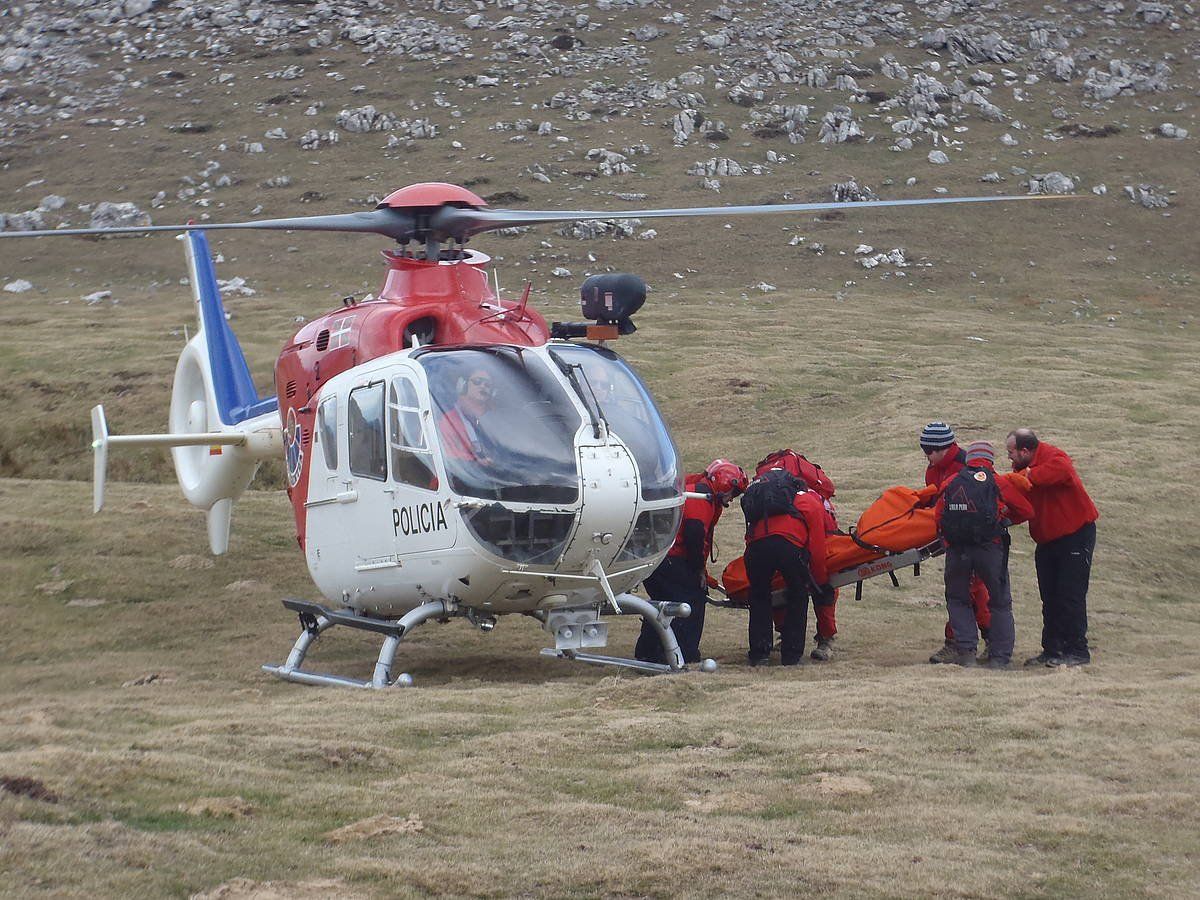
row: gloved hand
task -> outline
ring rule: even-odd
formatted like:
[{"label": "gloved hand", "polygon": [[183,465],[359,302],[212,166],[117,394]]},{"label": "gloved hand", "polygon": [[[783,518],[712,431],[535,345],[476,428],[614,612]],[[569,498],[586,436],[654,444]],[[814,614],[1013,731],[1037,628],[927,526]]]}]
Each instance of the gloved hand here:
[{"label": "gloved hand", "polygon": [[832,605],[835,601],[835,589],[829,584],[817,585],[814,595],[814,605],[819,606],[827,606]]}]

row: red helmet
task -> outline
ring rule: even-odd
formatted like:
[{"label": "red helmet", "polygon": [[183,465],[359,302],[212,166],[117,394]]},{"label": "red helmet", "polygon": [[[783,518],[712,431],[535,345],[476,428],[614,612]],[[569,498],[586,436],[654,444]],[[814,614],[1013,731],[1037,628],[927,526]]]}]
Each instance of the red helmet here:
[{"label": "red helmet", "polygon": [[733,497],[743,492],[748,485],[749,480],[744,470],[739,466],[725,459],[715,459],[706,469],[704,474],[711,485],[715,495],[722,497]]}]

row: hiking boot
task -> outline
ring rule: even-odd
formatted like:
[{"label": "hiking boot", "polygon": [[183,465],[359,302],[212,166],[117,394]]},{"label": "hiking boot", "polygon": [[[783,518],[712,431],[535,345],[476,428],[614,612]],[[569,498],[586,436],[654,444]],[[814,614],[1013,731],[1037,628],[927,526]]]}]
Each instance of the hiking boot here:
[{"label": "hiking boot", "polygon": [[750,657],[748,663],[749,667],[765,667],[769,665],[770,661],[769,657]]},{"label": "hiking boot", "polygon": [[996,670],[1009,670],[1011,667],[1011,661],[989,656],[984,663],[982,655],[979,659],[981,665],[989,669]]},{"label": "hiking boot", "polygon": [[990,662],[992,658],[990,646],[990,642],[985,638],[983,642],[983,651],[977,658],[977,662],[981,665],[986,665]]},{"label": "hiking boot", "polygon": [[816,647],[811,651],[810,656],[812,660],[820,662],[830,661],[833,657],[833,638],[825,639],[818,638]]},{"label": "hiking boot", "polygon": [[1027,659],[1024,663],[1024,667],[1032,667],[1052,665],[1057,665],[1050,660],[1060,659],[1057,655],[1044,651],[1036,656]]},{"label": "hiking boot", "polygon": [[1070,667],[1090,665],[1092,660],[1091,653],[1086,656],[1078,653],[1065,653],[1060,656],[1053,656],[1045,662],[1047,667],[1054,668],[1061,666],[1070,666]]},{"label": "hiking boot", "polygon": [[782,666],[792,667],[804,665],[808,662],[803,656],[794,659],[790,657],[781,661]]},{"label": "hiking boot", "polygon": [[970,668],[978,666],[975,650],[956,652],[953,661],[954,664],[964,668]]},{"label": "hiking boot", "polygon": [[958,652],[953,642],[946,640],[942,648],[929,657],[930,664],[954,664],[957,660]]}]

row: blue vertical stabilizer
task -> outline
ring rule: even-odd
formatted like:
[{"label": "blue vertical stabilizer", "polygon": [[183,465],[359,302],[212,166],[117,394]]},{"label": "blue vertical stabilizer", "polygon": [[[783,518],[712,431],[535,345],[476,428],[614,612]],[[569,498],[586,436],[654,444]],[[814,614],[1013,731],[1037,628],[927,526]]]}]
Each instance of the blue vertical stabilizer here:
[{"label": "blue vertical stabilizer", "polygon": [[259,398],[241,347],[227,321],[207,240],[203,232],[189,231],[185,235],[190,244],[195,291],[199,302],[201,323],[209,355],[215,400],[221,420],[228,427],[246,420],[278,409],[277,397]]}]

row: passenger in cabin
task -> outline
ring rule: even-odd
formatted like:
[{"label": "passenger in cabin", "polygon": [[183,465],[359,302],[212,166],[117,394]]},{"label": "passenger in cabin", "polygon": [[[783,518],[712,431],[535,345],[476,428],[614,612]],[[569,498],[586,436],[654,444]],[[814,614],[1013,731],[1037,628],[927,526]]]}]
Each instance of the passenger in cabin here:
[{"label": "passenger in cabin", "polygon": [[473,366],[464,377],[460,377],[457,382],[457,396],[454,407],[445,413],[439,423],[439,431],[444,452],[449,459],[471,461],[487,466],[492,464],[496,456],[494,443],[479,422],[490,410],[496,395],[495,385],[492,373],[484,367]]}]

